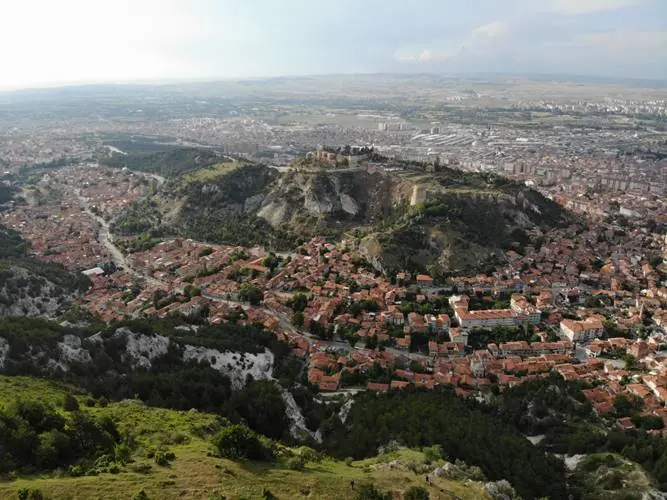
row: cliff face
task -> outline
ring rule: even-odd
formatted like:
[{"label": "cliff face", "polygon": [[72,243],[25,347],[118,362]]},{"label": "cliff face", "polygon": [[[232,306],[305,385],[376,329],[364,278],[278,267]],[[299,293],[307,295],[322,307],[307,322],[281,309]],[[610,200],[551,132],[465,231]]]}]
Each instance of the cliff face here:
[{"label": "cliff face", "polygon": [[257,215],[276,227],[298,215],[304,214],[317,218],[319,222],[326,225],[337,224],[366,224],[375,222],[388,214],[396,207],[408,203],[412,190],[412,185],[398,177],[380,174],[370,174],[363,171],[349,172],[323,172],[289,172],[282,175],[275,182],[268,186],[257,211]]},{"label": "cliff face", "polygon": [[75,300],[78,294],[70,290],[65,289],[49,280],[17,265],[12,265],[5,263],[0,265],[0,316],[36,316],[53,317],[62,312]]},{"label": "cliff face", "polygon": [[261,196],[256,197],[256,215],[275,228],[297,228],[300,234],[315,235],[319,229],[340,237],[350,229],[357,228],[355,242],[359,251],[383,271],[399,269],[414,269],[432,272],[460,272],[478,267],[490,259],[499,258],[503,249],[513,248],[520,251],[529,239],[526,232],[544,230],[567,221],[566,216],[556,204],[524,186],[502,181],[497,183],[466,174],[414,176],[357,171],[353,172],[286,173],[269,185]]}]

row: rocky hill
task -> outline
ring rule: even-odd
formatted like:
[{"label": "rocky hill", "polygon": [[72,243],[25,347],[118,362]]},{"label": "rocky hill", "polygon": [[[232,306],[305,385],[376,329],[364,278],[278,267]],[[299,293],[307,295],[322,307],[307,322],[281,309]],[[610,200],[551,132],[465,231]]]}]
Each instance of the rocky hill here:
[{"label": "rocky hill", "polygon": [[[15,373],[19,372],[36,373],[45,376],[54,376],[84,371],[87,376],[105,377],[112,370],[117,373],[129,373],[141,371],[161,371],[167,358],[173,371],[190,363],[202,363],[228,378],[231,389],[241,389],[250,375],[253,380],[272,380],[275,356],[268,347],[272,344],[271,336],[252,327],[247,328],[232,326],[224,328],[188,326],[176,327],[171,325],[158,334],[156,326],[137,322],[135,327],[121,325],[105,328],[92,334],[90,328],[79,328],[67,323],[60,325],[46,321],[15,318],[0,319],[0,372]],[[82,379],[84,385],[88,382]]]},{"label": "rocky hill", "polygon": [[42,261],[29,257],[27,244],[17,232],[0,225],[0,316],[40,316],[53,317],[65,311],[75,299],[87,289],[90,283],[84,275],[72,273],[60,265]]},{"label": "rocky hill", "polygon": [[407,269],[452,273],[478,267],[510,248],[519,251],[542,231],[568,222],[568,217],[559,206],[528,187],[490,174],[466,173],[449,169],[428,173],[415,167],[396,171],[370,173],[365,170],[310,168],[298,168],[282,172],[265,166],[238,162],[229,164],[208,166],[166,183],[150,200],[143,200],[141,207],[130,207],[117,223],[117,227],[147,227],[160,220],[162,234],[176,234],[214,242],[248,245],[261,244],[280,250],[290,248],[316,235],[346,239],[381,270]]}]

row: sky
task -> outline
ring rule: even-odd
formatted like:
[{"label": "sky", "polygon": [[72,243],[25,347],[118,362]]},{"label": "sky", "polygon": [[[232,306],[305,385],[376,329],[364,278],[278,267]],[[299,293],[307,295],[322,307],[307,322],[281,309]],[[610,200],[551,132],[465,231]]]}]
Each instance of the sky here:
[{"label": "sky", "polygon": [[143,81],[230,79],[277,76],[355,73],[479,73],[562,74],[667,79],[667,0],[0,0],[0,89],[62,84]]}]

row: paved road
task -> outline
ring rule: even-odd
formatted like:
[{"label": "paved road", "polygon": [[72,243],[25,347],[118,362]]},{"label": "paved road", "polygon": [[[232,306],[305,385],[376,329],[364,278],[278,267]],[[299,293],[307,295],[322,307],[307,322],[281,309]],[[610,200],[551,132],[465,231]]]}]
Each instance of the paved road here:
[{"label": "paved road", "polygon": [[139,278],[144,280],[160,288],[166,287],[168,285],[151,276],[140,272],[133,268],[133,267],[113,241],[113,237],[110,231],[109,223],[99,216],[92,212],[89,205],[88,199],[82,196],[80,189],[76,189],[75,193],[84,211],[99,225],[98,240],[111,254],[114,264],[130,272]]}]

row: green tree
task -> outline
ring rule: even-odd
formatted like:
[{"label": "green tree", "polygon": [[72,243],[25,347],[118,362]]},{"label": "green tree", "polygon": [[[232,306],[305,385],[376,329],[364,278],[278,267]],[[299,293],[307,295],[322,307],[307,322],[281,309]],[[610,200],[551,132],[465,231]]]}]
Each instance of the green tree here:
[{"label": "green tree", "polygon": [[229,425],[216,434],[213,439],[213,444],[221,455],[227,458],[238,459],[262,460],[267,457],[265,450],[259,438],[253,431],[242,425]]},{"label": "green tree", "polygon": [[263,298],[263,293],[260,287],[252,285],[247,284],[243,284],[240,288],[239,293],[239,297],[242,301],[246,301],[253,305],[259,305]]},{"label": "green tree", "polygon": [[276,439],[280,439],[288,428],[288,421],[286,415],[285,403],[277,386],[271,381],[258,380],[248,383],[244,389],[233,394],[227,405],[227,414],[235,421],[243,421],[252,429],[266,436]]},{"label": "green tree", "polygon": [[305,294],[301,293],[296,293],[291,299],[287,301],[287,305],[291,308],[296,312],[300,312],[304,311],[308,304],[308,298]]},{"label": "green tree", "polygon": [[292,321],[293,325],[297,326],[298,327],[303,327],[304,323],[304,316],[303,312],[298,311],[294,313]]}]

